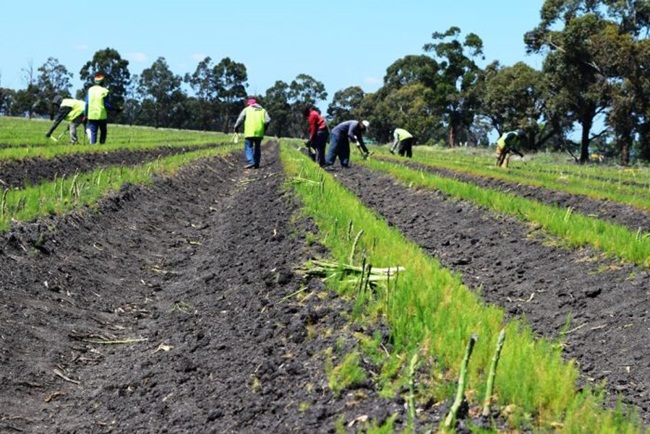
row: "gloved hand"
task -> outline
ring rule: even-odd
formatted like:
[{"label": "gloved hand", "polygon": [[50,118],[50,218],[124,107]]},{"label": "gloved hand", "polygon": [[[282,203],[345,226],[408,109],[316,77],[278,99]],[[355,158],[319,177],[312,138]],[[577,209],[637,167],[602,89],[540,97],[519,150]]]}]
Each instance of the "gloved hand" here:
[{"label": "gloved hand", "polygon": [[86,124],[87,120],[87,116],[83,116],[81,122],[84,124]]}]

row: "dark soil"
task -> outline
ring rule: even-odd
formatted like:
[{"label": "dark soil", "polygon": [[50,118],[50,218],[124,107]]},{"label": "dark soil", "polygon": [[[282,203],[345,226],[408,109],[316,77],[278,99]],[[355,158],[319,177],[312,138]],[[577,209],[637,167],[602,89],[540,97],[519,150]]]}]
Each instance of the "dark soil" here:
[{"label": "dark soil", "polygon": [[[164,146],[157,148],[143,151],[125,150],[106,152],[101,151],[99,145],[97,151],[74,154],[49,159],[37,158],[28,158],[17,160],[10,160],[0,161],[0,187],[5,188],[23,188],[27,185],[36,185],[59,178],[70,176],[80,172],[85,172],[115,166],[133,166],[169,156],[206,148],[205,146]],[[220,146],[218,143],[213,146]]]},{"label": "dark soil", "polygon": [[[306,234],[317,231],[311,222],[295,217],[298,206],[292,196],[282,189],[283,176],[275,144],[264,147],[261,169],[243,171],[243,156],[237,154],[196,163],[173,178],[158,178],[152,188],[127,186],[94,209],[30,224],[18,224],[0,240],[0,365],[0,432],[67,433],[109,432],[156,433],[230,433],[336,432],[337,423],[351,433],[360,430],[366,417],[378,423],[397,413],[396,428],[404,427],[406,412],[402,395],[389,400],[378,397],[372,380],[336,395],[330,391],[325,373],[328,349],[333,349],[333,363],[357,342],[356,333],[389,335],[382,325],[372,331],[348,322],[349,305],[316,279],[306,279],[297,268],[309,258],[327,256],[322,246],[306,242]],[[607,261],[587,249],[576,252],[552,247],[538,231],[513,220],[500,218],[471,204],[451,200],[435,192],[406,188],[385,176],[356,167],[332,173],[395,226],[447,266],[462,273],[467,286],[479,290],[487,302],[502,305],[511,317],[526,315],[540,336],[556,337],[572,313],[571,331],[566,335],[566,356],[578,359],[585,383],[607,380],[609,397],[619,393],[649,422],[648,397],[650,380],[648,302],[650,276],[646,270]],[[436,427],[446,412],[445,403],[424,409],[418,428]],[[369,371],[377,369],[364,360]]]},{"label": "dark soil", "polygon": [[[571,250],[560,248],[537,228],[525,225],[514,219],[496,215],[471,203],[451,199],[439,192],[405,187],[390,177],[358,167],[348,170],[337,170],[334,175],[366,204],[448,268],[461,274],[465,285],[480,293],[485,302],[500,306],[512,317],[525,316],[539,336],[557,339],[571,317],[571,324],[564,338],[566,359],[576,359],[582,373],[581,382],[599,385],[605,379],[610,405],[621,395],[623,401],[636,407],[646,423],[650,422],[650,276],[648,269],[609,260],[590,249]],[[543,189],[534,189],[534,199],[552,204],[565,194]],[[619,206],[616,217],[626,220],[648,219],[647,215],[629,207]],[[510,183],[507,189],[514,194],[533,196],[530,187]],[[581,199],[583,210],[591,214],[599,209],[597,201]],[[472,177],[472,183],[493,187],[495,181]]]},{"label": "dark soil", "polygon": [[[366,418],[378,424],[397,413],[397,428],[406,422],[404,402],[399,396],[389,400],[378,397],[371,380],[339,395],[332,394],[325,373],[326,349],[333,349],[332,364],[353,347],[360,333],[374,334],[360,326],[348,327],[347,304],[316,280],[305,280],[296,269],[310,257],[327,255],[319,245],[305,242],[305,233],[316,230],[311,223],[295,219],[296,203],[282,188],[283,176],[276,145],[263,150],[263,166],[258,170],[243,171],[243,156],[237,155],[200,162],[172,179],[159,179],[152,188],[127,186],[102,204],[99,210],[14,227],[1,243],[0,294],[2,305],[0,319],[0,432],[61,433],[113,432],[120,433],[231,433],[335,432],[337,422],[354,433]],[[423,423],[438,424],[441,407],[428,412]],[[290,297],[300,289],[305,298]]]},{"label": "dark soil", "polygon": [[[554,205],[563,208],[571,208],[576,212],[601,219],[627,227],[633,231],[650,232],[650,212],[632,206],[610,201],[594,199],[585,195],[579,195],[528,185],[521,184],[493,178],[483,177],[470,174],[435,168],[408,161],[402,162],[415,169],[428,171],[446,177],[496,190],[521,196],[550,205]],[[522,171],[526,169],[522,167],[514,167],[509,170]]]}]

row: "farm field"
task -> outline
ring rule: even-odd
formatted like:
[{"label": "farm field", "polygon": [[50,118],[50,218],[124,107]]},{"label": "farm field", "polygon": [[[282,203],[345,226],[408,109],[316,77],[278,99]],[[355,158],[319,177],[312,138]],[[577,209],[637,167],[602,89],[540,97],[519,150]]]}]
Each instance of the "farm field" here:
[{"label": "farm field", "polygon": [[[409,415],[403,396],[383,397],[372,376],[337,394],[327,374],[331,348],[344,353],[366,337],[380,336],[389,351],[388,328],[384,323],[349,325],[353,303],[325,286],[321,278],[305,276],[300,267],[310,260],[329,256],[324,246],[314,241],[320,230],[299,212],[301,204],[287,189],[278,142],[268,142],[263,149],[263,164],[259,170],[244,171],[242,150],[201,159],[178,171],[173,177],[159,176],[150,186],[127,185],[92,207],[62,216],[48,216],[33,222],[16,222],[0,241],[0,295],[3,308],[0,312],[0,432],[356,432],[375,425],[390,424],[397,433],[407,428]],[[571,248],[532,225],[435,191],[404,183],[363,163],[346,170],[336,169],[328,175],[345,186],[370,209],[462,279],[463,283],[488,303],[503,308],[508,319],[525,318],[539,336],[563,341],[563,357],[577,361],[580,386],[595,386],[606,380],[606,405],[613,408],[619,395],[650,425],[650,321],[648,315],[650,276],[648,267],[608,257],[592,247]],[[2,181],[13,188],[83,171],[162,158],[166,148],[148,150],[125,150],[86,157],[78,154],[46,160],[0,163]],[[648,212],[635,207],[523,185],[474,176],[445,173],[485,187],[500,189],[545,203],[571,206],[575,213],[596,216],[642,232],[648,230]],[[449,401],[422,405],[415,431],[437,427],[449,409]],[[361,362],[368,373],[382,369],[366,358]],[[506,426],[505,416],[498,416],[500,426]],[[418,165],[418,171],[437,170]],[[463,420],[457,430],[467,430]]]}]

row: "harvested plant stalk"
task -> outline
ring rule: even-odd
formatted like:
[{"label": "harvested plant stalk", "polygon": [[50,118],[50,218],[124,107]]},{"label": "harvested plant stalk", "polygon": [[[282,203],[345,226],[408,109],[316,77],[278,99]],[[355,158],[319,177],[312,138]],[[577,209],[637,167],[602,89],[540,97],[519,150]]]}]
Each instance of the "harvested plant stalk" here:
[{"label": "harvested plant stalk", "polygon": [[486,417],[489,416],[491,409],[491,405],[492,395],[494,384],[494,380],[496,375],[496,371],[501,351],[503,347],[505,339],[505,329],[502,329],[498,337],[496,350],[492,359],[487,381],[486,392],[483,407],[482,416]]},{"label": "harvested plant stalk", "polygon": [[477,339],[476,335],[472,334],[468,343],[460,372],[457,393],[453,404],[445,420],[445,427],[450,428],[455,421],[457,413],[462,403],[464,397],[464,393],[469,361],[474,345]]}]

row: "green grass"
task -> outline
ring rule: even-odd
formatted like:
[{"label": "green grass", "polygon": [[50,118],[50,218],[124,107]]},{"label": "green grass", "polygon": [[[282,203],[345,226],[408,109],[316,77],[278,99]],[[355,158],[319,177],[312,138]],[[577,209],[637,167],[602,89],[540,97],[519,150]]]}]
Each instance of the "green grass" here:
[{"label": "green grass", "polygon": [[[108,152],[125,149],[142,150],[163,147],[186,147],[190,146],[207,147],[223,144],[232,144],[231,136],[223,133],[165,129],[156,129],[148,127],[138,127],[109,124],[108,129],[107,144],[89,146],[80,126],[79,130],[80,144],[74,145],[69,144],[67,131],[57,143],[43,136],[52,123],[44,120],[0,117],[0,160],[12,160],[27,158],[52,158],[63,155],[86,152]],[[55,135],[65,130],[66,124],[62,123],[56,131]]]}]

